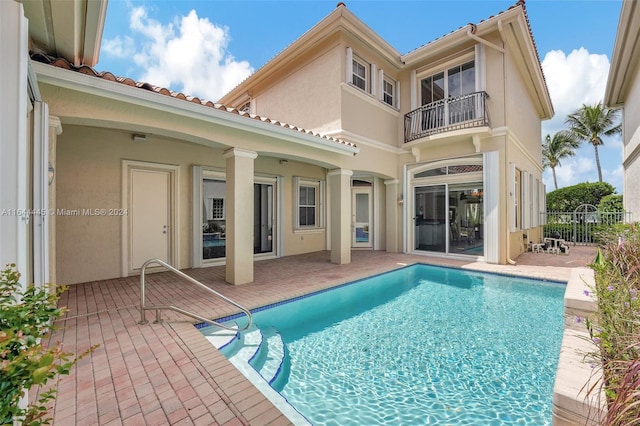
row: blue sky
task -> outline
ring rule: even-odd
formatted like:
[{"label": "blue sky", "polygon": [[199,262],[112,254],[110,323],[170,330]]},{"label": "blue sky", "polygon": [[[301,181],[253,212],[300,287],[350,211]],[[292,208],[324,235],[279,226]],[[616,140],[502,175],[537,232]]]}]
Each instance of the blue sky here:
[{"label": "blue sky", "polygon": [[[99,63],[94,67],[99,71],[106,71],[211,100],[217,99],[280,52],[336,8],[338,0],[260,1],[225,0],[109,0]],[[566,116],[585,103],[593,104],[603,99],[621,6],[621,0],[530,0],[525,4],[555,110],[555,117],[543,123],[543,136],[563,129]],[[452,0],[375,1],[345,0],[347,7],[385,40],[403,54],[470,23],[476,23],[509,8],[516,1]],[[593,147],[585,143],[574,157],[564,159],[556,170],[559,187],[598,180]],[[621,173],[622,144],[620,136],[606,140],[599,150],[604,179],[622,192]],[[555,189],[548,169],[543,176],[548,191]]]}]

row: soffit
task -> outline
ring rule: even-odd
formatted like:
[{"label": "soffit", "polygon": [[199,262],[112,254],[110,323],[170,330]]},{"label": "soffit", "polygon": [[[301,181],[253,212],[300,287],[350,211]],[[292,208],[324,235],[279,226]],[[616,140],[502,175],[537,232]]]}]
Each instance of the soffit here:
[{"label": "soffit", "polygon": [[25,17],[29,19],[29,36],[32,50],[36,50],[46,54],[65,59],[76,66],[85,65],[93,66],[98,62],[100,45],[106,16],[107,0],[17,0],[23,4]]}]

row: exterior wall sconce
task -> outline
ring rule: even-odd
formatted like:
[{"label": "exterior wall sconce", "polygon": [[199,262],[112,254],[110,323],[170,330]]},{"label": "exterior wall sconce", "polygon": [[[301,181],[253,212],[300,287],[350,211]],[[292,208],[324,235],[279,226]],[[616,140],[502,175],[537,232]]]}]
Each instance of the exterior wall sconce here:
[{"label": "exterior wall sconce", "polygon": [[48,185],[50,185],[53,183],[55,175],[55,170],[51,163],[49,161],[48,166]]},{"label": "exterior wall sconce", "polygon": [[404,204],[403,195],[401,194],[398,200],[398,205],[402,206]]}]

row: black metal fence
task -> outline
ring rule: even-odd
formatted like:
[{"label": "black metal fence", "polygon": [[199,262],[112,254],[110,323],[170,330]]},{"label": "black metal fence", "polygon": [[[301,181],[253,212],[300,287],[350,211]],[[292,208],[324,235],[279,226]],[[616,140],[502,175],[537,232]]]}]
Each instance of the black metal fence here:
[{"label": "black metal fence", "polygon": [[592,245],[597,243],[597,233],[606,229],[613,225],[623,223],[631,223],[632,219],[632,212],[605,212],[597,211],[594,206],[582,207],[573,212],[547,212],[541,214],[541,219],[544,226],[544,233],[543,237],[551,237],[559,234],[561,238],[576,245]]}]

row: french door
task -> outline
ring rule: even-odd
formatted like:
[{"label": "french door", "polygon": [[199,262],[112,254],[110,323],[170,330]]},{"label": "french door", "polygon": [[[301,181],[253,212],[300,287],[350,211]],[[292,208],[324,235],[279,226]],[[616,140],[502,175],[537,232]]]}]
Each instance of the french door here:
[{"label": "french door", "polygon": [[352,187],[352,247],[368,248],[372,247],[372,186]]}]

